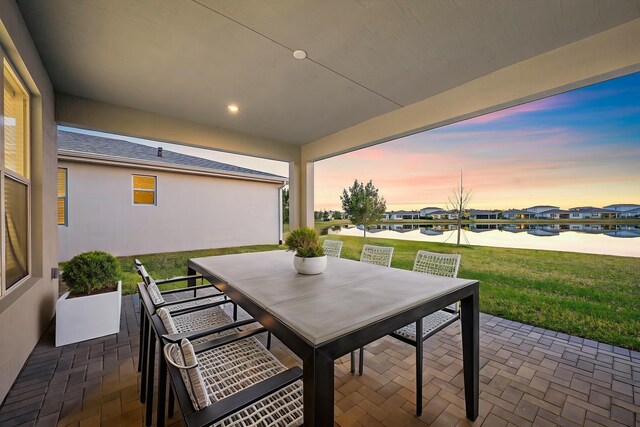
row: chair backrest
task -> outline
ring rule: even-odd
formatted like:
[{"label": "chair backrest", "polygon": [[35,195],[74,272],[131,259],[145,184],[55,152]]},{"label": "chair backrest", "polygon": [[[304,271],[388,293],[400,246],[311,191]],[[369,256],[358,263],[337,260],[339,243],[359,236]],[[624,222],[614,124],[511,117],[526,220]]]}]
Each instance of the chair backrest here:
[{"label": "chair backrest", "polygon": [[420,250],[417,254],[414,263],[413,271],[454,278],[457,277],[461,256],[458,254],[444,254],[436,253]]},{"label": "chair backrest", "polygon": [[143,264],[138,260],[137,259],[134,261],[134,265],[136,269],[136,270],[141,277],[145,286],[147,286],[153,281]]},{"label": "chair backrest", "polygon": [[323,244],[323,248],[325,255],[339,258],[341,254],[341,249],[343,245],[343,242],[339,240],[324,240]]},{"label": "chair backrest", "polygon": [[386,247],[370,245],[364,245],[361,255],[360,261],[372,264],[388,267],[390,266],[393,254],[394,247]]}]

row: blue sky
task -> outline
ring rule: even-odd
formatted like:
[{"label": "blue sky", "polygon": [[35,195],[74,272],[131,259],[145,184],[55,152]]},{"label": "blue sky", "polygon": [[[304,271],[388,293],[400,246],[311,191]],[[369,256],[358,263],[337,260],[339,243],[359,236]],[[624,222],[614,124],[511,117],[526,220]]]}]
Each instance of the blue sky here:
[{"label": "blue sky", "polygon": [[385,196],[389,208],[417,208],[429,205],[445,205],[462,168],[467,186],[473,191],[472,208],[501,208],[524,207],[536,204],[552,204],[566,208],[582,205],[600,206],[613,203],[640,203],[640,72],[496,112],[320,162],[316,163],[316,209],[339,208],[341,191],[355,180],[372,180]]}]

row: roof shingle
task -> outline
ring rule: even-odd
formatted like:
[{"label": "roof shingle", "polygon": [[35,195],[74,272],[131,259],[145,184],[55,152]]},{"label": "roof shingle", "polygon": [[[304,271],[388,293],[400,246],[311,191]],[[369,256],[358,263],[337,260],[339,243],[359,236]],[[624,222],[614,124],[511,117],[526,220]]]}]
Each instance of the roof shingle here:
[{"label": "roof shingle", "polygon": [[156,162],[182,166],[207,169],[234,174],[243,174],[275,179],[280,178],[284,181],[286,178],[277,175],[202,158],[183,154],[163,149],[162,157],[158,157],[158,148],[121,140],[58,130],[58,150],[70,151],[98,155],[113,156],[125,158],[135,161]]}]

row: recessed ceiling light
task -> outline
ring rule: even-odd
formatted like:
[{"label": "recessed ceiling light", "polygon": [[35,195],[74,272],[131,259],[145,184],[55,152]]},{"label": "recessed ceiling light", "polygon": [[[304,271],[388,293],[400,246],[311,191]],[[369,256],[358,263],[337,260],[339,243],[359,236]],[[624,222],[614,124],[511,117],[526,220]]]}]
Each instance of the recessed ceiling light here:
[{"label": "recessed ceiling light", "polygon": [[229,111],[233,113],[237,113],[239,111],[239,107],[237,105],[233,104],[229,104],[227,107]]},{"label": "recessed ceiling light", "polygon": [[305,51],[301,50],[295,50],[293,53],[294,58],[301,60],[306,58],[307,57],[307,53]]}]

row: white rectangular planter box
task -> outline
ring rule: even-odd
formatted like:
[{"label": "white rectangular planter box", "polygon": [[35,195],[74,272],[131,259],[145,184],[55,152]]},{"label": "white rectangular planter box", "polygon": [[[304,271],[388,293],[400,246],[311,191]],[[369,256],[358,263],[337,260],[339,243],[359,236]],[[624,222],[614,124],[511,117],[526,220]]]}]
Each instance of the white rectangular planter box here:
[{"label": "white rectangular planter box", "polygon": [[56,347],[117,333],[120,329],[121,299],[121,281],[118,281],[117,291],[68,299],[69,291],[62,295],[58,300],[56,306]]}]

